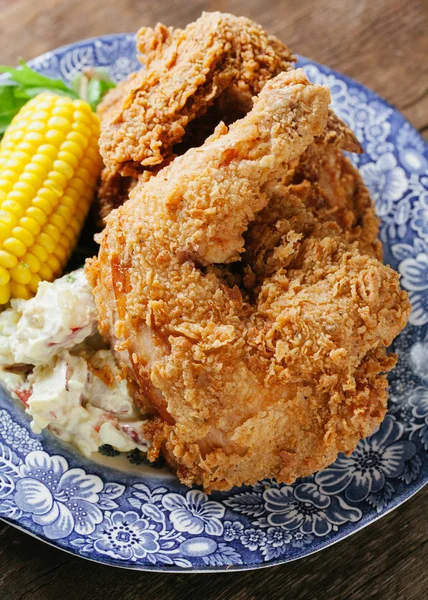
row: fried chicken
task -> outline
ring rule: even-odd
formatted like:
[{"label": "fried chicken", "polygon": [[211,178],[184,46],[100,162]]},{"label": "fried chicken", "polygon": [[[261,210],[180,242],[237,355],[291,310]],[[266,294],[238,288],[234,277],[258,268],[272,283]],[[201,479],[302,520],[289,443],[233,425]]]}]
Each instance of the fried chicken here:
[{"label": "fried chicken", "polygon": [[111,173],[118,172],[125,176],[136,176],[145,168],[160,164],[174,152],[174,147],[183,140],[188,126],[192,121],[202,117],[215,102],[222,114],[234,120],[248,111],[252,96],[260,91],[265,83],[280,72],[291,68],[295,59],[286,46],[247,18],[217,12],[203,14],[199,19],[182,30],[169,28],[159,24],[154,28],[141,28],[137,36],[137,46],[145,68],[135,73],[108,93],[98,109],[101,120],[100,150],[105,164]]},{"label": "fried chicken", "polygon": [[[143,177],[132,190],[129,201],[107,217],[107,226],[100,236],[100,253],[85,269],[94,289],[101,333],[112,340],[119,361],[127,373],[137,401],[152,418],[146,433],[153,439],[152,459],[162,450],[184,484],[200,484],[209,492],[273,477],[288,483],[330,464],[340,451],[350,451],[381,422],[386,410],[386,372],[396,361],[385,349],[404,326],[410,310],[407,296],[399,287],[398,274],[378,261],[375,220],[363,235],[362,220],[372,220],[364,186],[349,162],[342,156],[340,147],[349,147],[355,140],[328,112],[328,89],[309,83],[301,70],[282,73],[265,85],[247,116],[229,126],[221,124],[200,148],[192,148],[148,179]],[[242,265],[242,287],[227,284],[237,265]]]},{"label": "fried chicken", "polygon": [[310,234],[316,222],[333,221],[338,225],[348,242],[357,241],[361,251],[382,259],[382,250],[378,235],[379,220],[376,216],[368,191],[358,171],[343,154],[343,150],[350,152],[362,152],[361,148],[352,131],[338,119],[334,113],[330,112],[326,128],[323,134],[314,140],[291,169],[287,172],[281,173],[279,179],[271,182],[270,201],[267,207],[256,216],[245,235],[246,249],[242,264],[246,269],[246,283],[256,281],[250,274],[263,278],[276,270],[280,262],[283,267],[285,257],[280,255],[280,251],[275,249],[290,232],[306,235]]}]

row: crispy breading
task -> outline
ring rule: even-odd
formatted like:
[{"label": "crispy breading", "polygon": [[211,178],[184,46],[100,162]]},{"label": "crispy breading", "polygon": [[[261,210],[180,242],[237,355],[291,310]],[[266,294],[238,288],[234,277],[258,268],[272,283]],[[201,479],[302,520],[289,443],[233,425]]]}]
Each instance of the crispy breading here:
[{"label": "crispy breading", "polygon": [[161,164],[174,150],[174,146],[182,141],[189,123],[204,114],[216,99],[230,107],[227,97],[231,97],[235,105],[247,106],[253,95],[258,93],[266,82],[280,72],[291,68],[295,59],[286,46],[247,18],[217,12],[203,14],[197,21],[187,26],[184,30],[168,28],[158,23],[155,29],[143,28],[138,32],[137,43],[145,68],[134,74],[109,93],[99,107],[101,123],[100,149],[105,164],[111,172],[119,172],[125,176],[136,176],[146,167]]},{"label": "crispy breading", "polygon": [[[335,122],[334,133],[325,132],[328,116],[328,89],[309,83],[301,70],[280,74],[265,85],[247,116],[230,126],[220,125],[200,148],[192,148],[149,179],[141,179],[131,192],[130,200],[107,217],[107,226],[100,236],[100,255],[87,265],[86,273],[93,286],[101,333],[112,340],[118,359],[127,372],[138,402],[153,416],[146,433],[153,439],[152,459],[162,450],[185,485],[200,484],[207,490],[224,490],[272,476],[286,483],[330,464],[340,451],[350,451],[381,422],[386,410],[386,372],[396,361],[385,350],[405,324],[410,310],[406,293],[400,290],[398,274],[378,261],[375,234],[362,241],[357,205],[365,206],[365,187],[341,154],[340,145],[352,144],[350,136]],[[249,292],[227,283],[227,277],[216,272],[218,262],[231,274],[239,259],[256,279]],[[264,213],[271,227],[266,237],[257,238],[257,226]],[[270,234],[280,221],[288,221],[277,240]],[[259,252],[265,252],[265,259],[258,261]]]}]

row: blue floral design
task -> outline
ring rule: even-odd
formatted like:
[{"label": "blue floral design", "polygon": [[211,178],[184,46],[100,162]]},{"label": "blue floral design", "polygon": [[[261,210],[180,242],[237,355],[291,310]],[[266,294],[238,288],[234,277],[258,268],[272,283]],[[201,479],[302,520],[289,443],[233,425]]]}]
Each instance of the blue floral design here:
[{"label": "blue floral design", "polygon": [[267,530],[267,544],[273,547],[281,547],[291,542],[292,538],[292,535],[284,529],[277,527],[269,527]]},{"label": "blue floral design", "polygon": [[409,361],[414,373],[420,378],[423,382],[428,383],[428,340],[422,340],[424,341],[419,341],[412,345],[409,352]]},{"label": "blue floral design", "polygon": [[99,552],[120,560],[134,560],[146,557],[147,553],[155,553],[159,551],[160,547],[158,542],[159,536],[157,532],[150,528],[148,520],[140,517],[136,512],[131,511],[125,512],[117,511],[111,515],[106,514],[102,523],[98,525],[90,536],[94,543],[95,550]]},{"label": "blue floral design", "polygon": [[408,123],[404,123],[398,132],[396,141],[400,162],[407,171],[419,174],[426,174],[428,167],[428,162],[425,156],[425,143],[421,137]]},{"label": "blue floral design", "polygon": [[234,540],[239,538],[243,531],[244,527],[242,523],[238,521],[233,522],[228,520],[224,522],[224,532],[223,536],[226,542],[230,542]]},{"label": "blue floral design", "polygon": [[403,433],[403,425],[397,422],[393,416],[387,415],[377,432],[370,437],[361,441],[351,456],[341,455],[332,466],[318,472],[315,478],[321,489],[325,494],[337,494],[345,491],[345,496],[348,501],[359,502],[364,500],[371,494],[378,493],[383,489],[387,478],[396,478],[403,474],[406,461],[410,460],[416,453],[416,447],[412,442],[400,439]]},{"label": "blue floral design", "polygon": [[413,257],[406,258],[400,262],[398,269],[402,277],[402,284],[405,289],[409,291],[409,296],[412,307],[412,311],[409,320],[413,325],[425,325],[428,321],[428,253],[422,252]]},{"label": "blue floral design", "polygon": [[26,456],[24,464],[20,468],[21,479],[16,482],[16,489],[14,499],[17,507],[24,512],[29,514],[34,522],[42,526],[43,533],[50,539],[58,539],[66,537],[73,531],[82,534],[88,534],[93,532],[96,524],[102,522],[102,513],[97,504],[100,499],[99,493],[103,490],[103,482],[98,476],[88,475],[81,469],[77,468],[69,470],[67,460],[60,456],[49,456],[45,451],[33,451]]},{"label": "blue floral design", "polygon": [[174,493],[166,494],[162,499],[162,503],[165,508],[170,511],[170,518],[175,527],[178,531],[198,534],[205,532],[211,535],[220,536],[223,532],[223,525],[220,520],[224,516],[225,508],[219,503],[208,499],[207,493],[197,490],[188,490],[184,498],[182,495]]},{"label": "blue floral design", "polygon": [[295,530],[290,533],[291,537],[291,545],[296,548],[301,548],[307,545],[312,544],[314,540],[314,536],[311,534],[305,534],[298,530]]},{"label": "blue floral design", "polygon": [[428,191],[425,187],[415,191],[415,200],[413,212],[411,216],[411,225],[414,230],[420,234],[423,239],[428,239]]},{"label": "blue floral design", "polygon": [[425,449],[428,450],[428,389],[421,387],[417,387],[409,398],[409,403],[412,408],[412,415],[418,420],[422,420],[422,423],[415,427],[412,432],[412,438],[417,433]]},{"label": "blue floral design", "polygon": [[367,163],[361,167],[360,171],[365,183],[369,189],[376,206],[376,209],[379,216],[384,216],[391,212],[393,205],[402,197],[408,186],[406,175],[404,170],[398,166],[395,157],[391,152],[383,155],[375,162]]},{"label": "blue floral design", "polygon": [[14,422],[6,410],[2,409],[0,412],[0,435],[8,445],[19,448],[21,452],[26,453],[36,450],[41,450],[42,448],[40,441],[31,436],[27,430]]},{"label": "blue floral design", "polygon": [[254,551],[266,544],[267,537],[264,531],[259,529],[249,528],[251,529],[246,529],[240,537],[240,541],[244,547],[248,548],[249,550]]},{"label": "blue floral design", "polygon": [[295,486],[283,486],[279,488],[272,488],[265,491],[263,495],[268,513],[267,522],[273,526],[281,526],[290,531],[298,529],[302,534],[313,534],[321,537],[326,535],[339,526],[347,522],[356,522],[361,518],[362,514],[358,508],[349,506],[338,496],[330,497],[322,493],[316,483],[302,483]]}]

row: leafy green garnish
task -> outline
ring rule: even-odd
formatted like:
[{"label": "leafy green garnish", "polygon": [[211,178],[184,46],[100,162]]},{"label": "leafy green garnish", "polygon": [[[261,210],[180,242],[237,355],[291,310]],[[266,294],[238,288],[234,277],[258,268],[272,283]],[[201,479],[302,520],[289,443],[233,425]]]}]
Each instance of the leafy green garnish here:
[{"label": "leafy green garnish", "polygon": [[73,80],[71,84],[72,89],[82,98],[83,98],[89,103],[94,111],[107,91],[115,87],[115,83],[111,80],[103,69],[99,68],[100,69],[87,69]]},{"label": "leafy green garnish", "polygon": [[19,61],[20,69],[6,66],[0,66],[0,72],[8,73],[10,75],[10,79],[15,83],[17,87],[21,87],[21,91],[27,92],[34,88],[55,91],[76,99],[78,96],[74,90],[70,89],[62,80],[49,78],[39,73],[32,69],[21,59]]},{"label": "leafy green garnish", "polygon": [[45,91],[49,91],[75,99],[80,98],[88,102],[94,111],[105,93],[115,85],[104,70],[92,68],[78,74],[69,86],[59,79],[53,79],[42,75],[30,67],[21,59],[17,68],[0,65],[0,72],[10,75],[0,80],[0,140],[11,121],[25,103],[38,94]]},{"label": "leafy green garnish", "polygon": [[0,87],[0,139],[14,116],[27,101],[27,99],[15,94],[13,86]]}]

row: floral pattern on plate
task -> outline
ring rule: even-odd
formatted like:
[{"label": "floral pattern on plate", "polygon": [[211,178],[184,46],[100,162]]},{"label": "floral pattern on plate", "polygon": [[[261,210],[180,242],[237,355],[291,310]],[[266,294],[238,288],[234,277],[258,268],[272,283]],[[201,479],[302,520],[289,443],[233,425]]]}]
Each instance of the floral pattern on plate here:
[{"label": "floral pattern on plate", "polygon": [[[195,571],[251,568],[293,560],[318,550],[350,534],[402,503],[428,481],[428,152],[425,142],[397,111],[365,87],[325,67],[299,59],[312,81],[330,85],[333,106],[340,116],[353,127],[366,152],[353,158],[372,194],[380,218],[386,261],[401,273],[403,287],[408,290],[413,305],[409,324],[392,346],[399,356],[397,368],[390,374],[389,414],[376,432],[361,442],[351,456],[340,455],[333,465],[290,486],[270,481],[209,496],[197,489],[188,490],[164,470],[144,471],[144,476],[115,469],[115,457],[105,466],[84,459],[48,434],[39,437],[30,432],[28,420],[21,407],[0,390],[0,516],[36,536],[79,555],[109,564],[147,570]],[[85,66],[102,66],[118,81],[141,66],[136,57],[134,35],[115,35],[88,40],[48,53],[33,61],[33,66],[45,74],[69,80]]]}]

